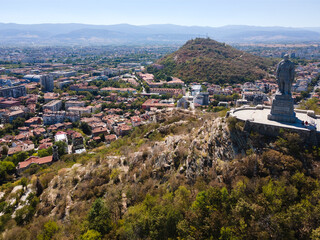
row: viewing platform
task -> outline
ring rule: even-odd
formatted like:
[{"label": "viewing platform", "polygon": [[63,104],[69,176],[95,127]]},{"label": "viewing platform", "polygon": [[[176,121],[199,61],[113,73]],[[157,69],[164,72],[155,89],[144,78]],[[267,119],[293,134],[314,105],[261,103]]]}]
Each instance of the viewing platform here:
[{"label": "viewing platform", "polygon": [[296,115],[296,122],[284,122],[272,120],[268,119],[268,115],[270,114],[271,108],[270,106],[258,105],[256,107],[244,106],[238,108],[232,109],[227,113],[227,117],[234,117],[240,121],[245,122],[244,129],[246,131],[255,131],[265,135],[275,137],[279,136],[280,129],[286,129],[292,132],[295,132],[301,135],[307,141],[316,144],[320,141],[320,115],[315,115],[314,111],[306,110],[295,109],[294,111]]}]

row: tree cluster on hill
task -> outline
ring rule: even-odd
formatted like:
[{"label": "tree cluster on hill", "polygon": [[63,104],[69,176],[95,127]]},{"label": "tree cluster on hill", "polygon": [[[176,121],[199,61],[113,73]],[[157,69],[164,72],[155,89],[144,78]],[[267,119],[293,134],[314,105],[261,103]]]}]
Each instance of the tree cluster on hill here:
[{"label": "tree cluster on hill", "polygon": [[177,51],[161,59],[157,62],[157,66],[162,64],[163,68],[155,67],[151,65],[147,67],[147,71],[154,74],[156,78],[165,78],[165,76],[173,76],[178,77],[188,83],[196,81],[197,82],[206,82],[219,84],[230,83],[242,83],[248,81],[252,81],[266,77],[268,71],[270,67],[274,66],[275,62],[273,60],[256,56],[233,48],[225,44],[209,39],[198,38],[189,41]]}]

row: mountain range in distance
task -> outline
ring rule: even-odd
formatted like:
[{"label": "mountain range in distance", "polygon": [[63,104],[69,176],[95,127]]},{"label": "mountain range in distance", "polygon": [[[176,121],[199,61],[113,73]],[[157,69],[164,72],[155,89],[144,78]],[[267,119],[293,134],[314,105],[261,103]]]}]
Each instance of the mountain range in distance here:
[{"label": "mountain range in distance", "polygon": [[129,45],[150,44],[183,44],[188,40],[200,37],[209,37],[218,41],[235,44],[238,43],[290,43],[313,42],[320,42],[320,28],[300,28],[278,27],[262,27],[254,26],[234,25],[218,27],[184,26],[169,24],[159,24],[138,26],[126,24],[109,25],[69,24],[26,24],[0,23],[0,45],[83,45],[118,45],[125,44]]}]

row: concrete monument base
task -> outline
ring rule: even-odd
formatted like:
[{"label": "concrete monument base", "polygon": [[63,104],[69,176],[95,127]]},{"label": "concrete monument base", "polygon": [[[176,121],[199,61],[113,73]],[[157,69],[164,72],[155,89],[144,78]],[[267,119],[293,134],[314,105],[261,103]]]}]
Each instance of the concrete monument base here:
[{"label": "concrete monument base", "polygon": [[[272,107],[259,105],[255,107],[245,106],[231,110],[227,113],[227,117],[234,117],[240,121],[244,122],[244,131],[250,132],[254,131],[267,136],[275,137],[279,136],[280,129],[284,129],[294,133],[298,133],[302,140],[313,145],[317,145],[320,140],[320,115],[315,115],[313,111],[294,109],[296,122],[290,122],[278,121],[270,120],[268,116]],[[308,122],[308,124],[304,123]]]},{"label": "concrete monument base", "polygon": [[286,95],[280,94],[276,94],[272,104],[271,112],[268,116],[268,120],[272,120],[282,122],[295,123],[297,120],[296,115],[294,111],[294,101],[291,96],[291,94]]}]

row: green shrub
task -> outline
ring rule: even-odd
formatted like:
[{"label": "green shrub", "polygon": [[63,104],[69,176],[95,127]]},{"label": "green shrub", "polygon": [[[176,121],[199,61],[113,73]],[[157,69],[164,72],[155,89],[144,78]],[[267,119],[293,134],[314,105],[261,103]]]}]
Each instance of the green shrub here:
[{"label": "green shrub", "polygon": [[101,234],[98,232],[94,230],[88,230],[86,233],[81,236],[81,240],[100,240],[101,238]]},{"label": "green shrub", "polygon": [[54,236],[59,230],[59,227],[57,223],[51,220],[44,224],[44,230],[43,228],[42,233],[37,236],[37,239],[40,240],[51,240]]},{"label": "green shrub", "polygon": [[89,228],[98,232],[104,235],[108,233],[109,233],[112,228],[112,222],[110,217],[110,213],[108,209],[102,199],[99,198],[95,200],[95,201],[90,209],[88,216]]}]

